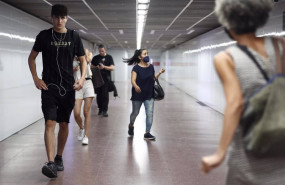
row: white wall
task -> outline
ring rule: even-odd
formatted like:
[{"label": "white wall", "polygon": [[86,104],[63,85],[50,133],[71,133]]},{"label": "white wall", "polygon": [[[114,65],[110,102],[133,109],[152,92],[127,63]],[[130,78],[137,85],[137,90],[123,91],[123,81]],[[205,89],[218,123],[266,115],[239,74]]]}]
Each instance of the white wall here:
[{"label": "white wall", "polygon": [[[173,84],[177,87],[216,110],[223,113],[225,105],[225,99],[221,83],[215,71],[213,64],[213,58],[219,51],[224,50],[226,46],[208,49],[199,52],[184,54],[185,51],[200,49],[207,46],[230,42],[227,35],[224,33],[223,28],[220,27],[196,38],[176,48],[163,53],[161,59],[161,63],[165,64],[166,74],[161,76],[167,81]],[[285,11],[285,2],[280,2],[275,4],[269,20],[265,27],[259,30],[257,35],[274,32],[282,32],[282,19],[283,11]]]},{"label": "white wall", "polygon": [[115,69],[112,73],[112,78],[113,80],[118,82],[121,81],[126,81],[128,77],[128,68],[127,64],[123,63],[123,58],[128,58],[128,54],[126,50],[122,49],[107,49],[107,53],[111,55],[113,59],[115,65]]},{"label": "white wall", "polygon": [[[41,30],[51,27],[51,25],[0,1],[0,78],[0,119],[1,117],[0,126],[0,141],[4,139],[43,117],[41,109],[41,104],[40,91],[35,88],[28,65],[28,56],[33,46],[34,42],[9,37],[9,34],[22,37],[26,37],[34,40],[36,36]],[[41,75],[42,67],[41,52],[36,59],[37,71],[40,77]],[[83,40],[84,47],[92,49],[93,45]]]}]

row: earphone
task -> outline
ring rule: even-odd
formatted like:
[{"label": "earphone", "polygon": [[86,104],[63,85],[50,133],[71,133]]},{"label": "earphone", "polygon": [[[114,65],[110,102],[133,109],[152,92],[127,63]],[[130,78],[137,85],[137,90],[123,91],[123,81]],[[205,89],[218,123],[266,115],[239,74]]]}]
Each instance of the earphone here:
[{"label": "earphone", "polygon": [[[60,82],[60,86],[59,88],[59,86],[53,83],[47,84],[47,87],[51,85],[52,85],[56,86],[59,90],[59,95],[61,96],[65,96],[66,94],[66,90],[62,85],[62,76],[59,65],[58,58],[59,51],[59,47],[57,44],[56,48],[57,46],[56,60],[58,69],[60,76],[60,80],[61,78]],[[52,30],[52,37],[55,43],[56,42],[61,42],[65,39],[66,35],[66,33],[65,33],[63,38],[62,39],[63,34],[62,33],[59,40],[54,33],[53,28]],[[60,88],[61,86],[62,90],[63,88],[64,93],[62,95],[61,90]]]}]

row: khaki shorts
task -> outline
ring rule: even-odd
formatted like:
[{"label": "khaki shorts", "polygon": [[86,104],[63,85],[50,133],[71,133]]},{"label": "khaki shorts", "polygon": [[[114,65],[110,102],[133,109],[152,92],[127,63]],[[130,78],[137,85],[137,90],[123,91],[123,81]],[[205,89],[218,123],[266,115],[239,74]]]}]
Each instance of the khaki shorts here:
[{"label": "khaki shorts", "polygon": [[89,97],[93,97],[94,99],[95,95],[94,89],[93,85],[92,80],[85,80],[83,87],[83,88],[78,91],[76,91],[75,96],[76,99],[84,99]]}]

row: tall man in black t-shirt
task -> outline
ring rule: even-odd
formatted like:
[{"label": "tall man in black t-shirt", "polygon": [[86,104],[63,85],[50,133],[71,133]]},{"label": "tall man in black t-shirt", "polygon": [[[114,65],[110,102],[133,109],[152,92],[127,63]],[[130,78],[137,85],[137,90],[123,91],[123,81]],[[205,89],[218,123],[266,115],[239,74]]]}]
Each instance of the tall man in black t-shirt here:
[{"label": "tall man in black t-shirt", "polygon": [[[75,103],[75,90],[81,89],[84,83],[87,66],[84,55],[85,55],[83,45],[78,33],[65,27],[68,17],[68,11],[66,6],[57,4],[57,5],[52,6],[51,14],[53,27],[47,30],[43,30],[37,35],[36,40],[28,59],[31,73],[36,87],[41,90],[42,108],[45,120],[45,132],[44,137],[48,161],[42,168],[42,173],[50,178],[57,178],[57,171],[64,171],[62,156],[68,135],[68,127],[69,119]],[[75,55],[79,57],[81,64],[81,68],[82,74],[81,79],[75,82],[73,75],[73,59]],[[42,79],[38,78],[35,61],[39,52],[42,52],[43,68],[42,75]],[[56,144],[54,131],[57,121],[59,125],[57,154],[55,157],[55,146]]]},{"label": "tall man in black t-shirt", "polygon": [[111,79],[111,71],[115,70],[114,69],[114,64],[112,56],[106,53],[106,49],[105,49],[104,45],[99,45],[98,50],[99,50],[99,54],[93,57],[91,64],[99,68],[103,79],[105,83],[104,84],[104,85],[100,87],[95,89],[97,96],[97,103],[99,110],[98,116],[99,115],[103,115],[104,117],[108,117],[108,112],[107,114],[108,109],[109,99],[108,83]]}]

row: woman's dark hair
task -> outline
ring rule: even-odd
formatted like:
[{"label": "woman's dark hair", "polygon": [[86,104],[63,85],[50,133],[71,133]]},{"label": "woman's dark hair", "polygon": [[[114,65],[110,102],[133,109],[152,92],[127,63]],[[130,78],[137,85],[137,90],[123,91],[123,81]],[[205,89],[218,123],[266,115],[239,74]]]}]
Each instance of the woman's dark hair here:
[{"label": "woman's dark hair", "polygon": [[131,65],[136,64],[140,62],[140,59],[138,58],[142,53],[143,50],[147,50],[145,49],[138,49],[140,50],[135,50],[133,57],[129,59],[123,59],[123,62],[128,63],[128,65]]},{"label": "woman's dark hair", "polygon": [[67,16],[68,14],[68,10],[66,6],[61,4],[56,4],[52,6],[51,15],[52,16]]}]

